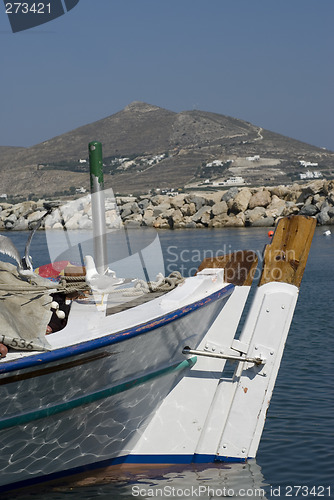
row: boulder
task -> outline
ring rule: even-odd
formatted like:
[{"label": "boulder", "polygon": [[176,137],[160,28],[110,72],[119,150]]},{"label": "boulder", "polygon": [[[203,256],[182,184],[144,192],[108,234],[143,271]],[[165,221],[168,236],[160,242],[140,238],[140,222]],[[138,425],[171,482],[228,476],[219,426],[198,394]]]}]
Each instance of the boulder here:
[{"label": "boulder", "polygon": [[304,205],[301,209],[299,213],[299,215],[312,216],[316,215],[318,211],[317,207],[315,205],[309,204],[308,205]]},{"label": "boulder", "polygon": [[330,191],[327,196],[327,198],[328,202],[332,205],[334,205],[334,190],[332,191]]},{"label": "boulder", "polygon": [[334,207],[328,209],[328,214],[330,218],[333,218],[334,216]]},{"label": "boulder", "polygon": [[168,202],[168,197],[164,195],[156,195],[151,198],[151,203],[155,206],[160,205],[164,203]]},{"label": "boulder", "polygon": [[190,202],[188,205],[188,203],[183,205],[181,208],[181,211],[184,216],[191,216],[195,214],[196,212],[196,207],[194,203]]},{"label": "boulder", "polygon": [[285,201],[285,207],[281,215],[284,216],[295,215],[299,213],[301,207],[298,207],[295,203],[291,201],[287,201],[286,203]]},{"label": "boulder", "polygon": [[286,201],[291,201],[296,203],[300,196],[302,192],[300,186],[297,184],[293,184],[289,189],[287,194],[285,198]]},{"label": "boulder", "polygon": [[200,197],[196,195],[189,195],[185,197],[185,202],[188,203],[194,203],[197,211],[206,204],[204,198]]},{"label": "boulder", "polygon": [[143,218],[144,220],[152,218],[154,218],[154,212],[152,208],[148,208],[144,210]]},{"label": "boulder", "polygon": [[[92,221],[87,214],[82,214],[82,215],[78,220],[78,229],[84,229],[82,230],[92,229]],[[106,223],[108,227],[109,223],[108,225],[108,219],[106,216]]]},{"label": "boulder", "polygon": [[[109,228],[114,227],[112,228],[117,228],[121,227],[121,220],[119,216],[116,211],[117,210],[109,210],[105,212],[105,216],[106,224]],[[86,214],[82,216],[82,219],[86,220],[90,220],[90,225],[91,223],[92,225],[91,219],[89,219],[87,215]],[[88,223],[85,223],[85,228],[88,228]],[[83,218],[86,217],[85,219]]]},{"label": "boulder", "polygon": [[239,190],[237,187],[232,187],[226,192],[224,194],[221,199],[221,201],[223,201],[227,202],[231,199],[234,199],[237,194],[238,194]]},{"label": "boulder", "polygon": [[281,199],[284,200],[287,198],[290,192],[289,188],[286,186],[278,185],[280,186],[276,186],[268,188],[272,196],[276,196]]},{"label": "boulder", "polygon": [[142,210],[146,210],[151,204],[150,200],[146,198],[138,202],[138,207]]},{"label": "boulder", "polygon": [[252,196],[252,194],[249,188],[244,188],[240,190],[240,191],[235,197],[233,201],[233,203],[230,210],[234,214],[236,214],[240,212],[244,212],[247,208],[250,200]]},{"label": "boulder", "polygon": [[[204,215],[209,213],[209,215],[211,211],[211,207],[209,206],[204,206],[198,210],[191,218],[194,222],[199,223]],[[206,221],[206,218],[205,219]]]},{"label": "boulder", "polygon": [[211,210],[213,215],[215,216],[218,215],[225,213],[227,213],[228,207],[226,202],[224,201],[219,201],[219,202],[213,205]]},{"label": "boulder", "polygon": [[170,228],[169,224],[167,220],[168,219],[164,219],[161,217],[157,217],[159,218],[156,218],[153,224],[153,227],[157,228],[161,228],[166,229]]},{"label": "boulder", "polygon": [[35,211],[37,212],[29,213],[27,216],[27,223],[30,225],[28,226],[33,226],[35,222],[39,221],[44,214],[46,212],[39,211]]},{"label": "boulder", "polygon": [[210,222],[209,227],[217,228],[224,227],[243,227],[244,223],[243,218],[239,215],[243,215],[245,214],[236,215],[238,216],[233,215],[222,214],[215,216]]},{"label": "boulder", "polygon": [[277,195],[273,195],[271,201],[271,203],[267,206],[266,210],[267,216],[270,216],[275,218],[281,216],[286,206],[286,202],[278,197]]},{"label": "boulder", "polygon": [[253,227],[270,227],[274,226],[275,222],[274,218],[272,217],[264,217],[260,219],[259,219],[252,224]]},{"label": "boulder", "polygon": [[15,223],[13,229],[18,230],[24,230],[22,231],[28,230],[28,223],[26,219],[24,217],[20,216],[18,220]]},{"label": "boulder", "polygon": [[330,218],[328,211],[324,210],[323,210],[316,215],[317,221],[318,224],[323,225],[327,224],[329,222]]},{"label": "boulder", "polygon": [[312,194],[310,195],[314,195],[318,193],[324,192],[324,180],[318,179],[320,180],[315,180],[307,184],[306,186],[302,187],[302,193],[305,193],[306,196]]},{"label": "boulder", "polygon": [[264,207],[254,207],[256,208],[246,210],[244,213],[247,225],[254,225],[254,223],[260,219],[261,219],[266,216],[266,211]]},{"label": "boulder", "polygon": [[270,204],[271,200],[271,195],[269,191],[265,189],[264,190],[258,191],[252,195],[249,201],[249,209],[253,209],[256,207],[266,207]]},{"label": "boulder", "polygon": [[154,206],[153,210],[153,214],[156,218],[157,217],[164,214],[166,211],[171,209],[171,207],[169,203],[164,203]]},{"label": "boulder", "polygon": [[172,208],[177,209],[179,209],[184,206],[185,200],[185,195],[181,194],[180,194],[173,197],[169,198],[169,202]]}]

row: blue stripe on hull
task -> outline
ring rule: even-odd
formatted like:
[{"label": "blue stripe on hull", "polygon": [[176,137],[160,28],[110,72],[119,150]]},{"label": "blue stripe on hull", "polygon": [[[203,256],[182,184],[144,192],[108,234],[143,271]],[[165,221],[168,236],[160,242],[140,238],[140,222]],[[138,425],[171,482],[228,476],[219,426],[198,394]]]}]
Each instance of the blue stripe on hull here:
[{"label": "blue stripe on hull", "polygon": [[196,310],[220,299],[226,298],[234,291],[234,285],[230,284],[220,290],[200,300],[164,315],[123,331],[114,333],[92,340],[87,341],[71,346],[29,356],[29,357],[1,363],[0,370],[0,374],[31,367],[58,360],[92,351],[96,349],[128,340],[128,339],[148,332],[161,327],[191,313]]}]

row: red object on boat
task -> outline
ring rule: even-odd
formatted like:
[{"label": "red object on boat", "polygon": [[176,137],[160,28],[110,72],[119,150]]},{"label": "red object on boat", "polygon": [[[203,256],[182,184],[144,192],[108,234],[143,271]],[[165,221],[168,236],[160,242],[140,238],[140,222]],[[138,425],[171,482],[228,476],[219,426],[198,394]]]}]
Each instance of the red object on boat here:
[{"label": "red object on boat", "polygon": [[64,270],[70,263],[71,262],[67,260],[65,261],[60,261],[48,264],[41,266],[35,270],[36,273],[45,278],[56,278],[60,276]]}]

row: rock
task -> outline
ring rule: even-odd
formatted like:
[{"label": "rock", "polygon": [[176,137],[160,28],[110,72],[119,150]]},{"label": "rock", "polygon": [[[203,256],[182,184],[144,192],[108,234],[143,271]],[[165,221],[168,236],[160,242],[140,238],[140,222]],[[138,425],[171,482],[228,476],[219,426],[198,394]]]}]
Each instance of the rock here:
[{"label": "rock", "polygon": [[253,209],[256,207],[266,207],[270,204],[271,200],[271,195],[269,191],[265,189],[261,191],[258,191],[252,195],[249,201],[249,209]]},{"label": "rock", "polygon": [[34,223],[38,222],[44,214],[46,212],[39,211],[35,211],[37,212],[29,213],[29,215],[27,217],[27,222],[29,225],[30,226],[34,226]]},{"label": "rock", "polygon": [[305,193],[306,196],[312,194],[312,195],[323,192],[324,188],[324,180],[315,180],[305,185],[307,186],[302,187],[302,193]]},{"label": "rock", "polygon": [[11,229],[13,227],[17,220],[17,218],[15,214],[14,213],[5,218],[4,223],[5,221],[5,225],[7,228],[7,224]]},{"label": "rock", "polygon": [[138,207],[142,210],[146,210],[151,204],[150,200],[146,198],[144,199],[143,199],[139,202],[138,203]]},{"label": "rock", "polygon": [[256,208],[246,210],[244,214],[245,216],[246,222],[247,224],[252,226],[257,221],[260,219],[264,218],[266,215],[266,211],[264,207],[254,207]]},{"label": "rock", "polygon": [[327,198],[328,202],[332,205],[334,205],[334,191],[332,191],[328,193]]},{"label": "rock", "polygon": [[299,213],[299,215],[313,216],[317,214],[318,210],[316,206],[311,204],[307,204],[309,205],[304,205],[301,209]]},{"label": "rock", "polygon": [[302,192],[300,186],[297,184],[295,184],[291,186],[285,198],[286,201],[291,201],[296,203]]},{"label": "rock", "polygon": [[231,207],[231,212],[235,214],[245,211],[247,208],[250,200],[252,196],[252,194],[249,188],[242,188],[239,193],[235,196],[233,203]]},{"label": "rock", "polygon": [[253,227],[270,227],[274,226],[275,222],[274,218],[272,217],[264,217],[260,219],[259,219],[252,224]]},{"label": "rock", "polygon": [[196,195],[189,195],[185,197],[185,202],[188,203],[194,203],[197,211],[206,204],[204,198],[200,197]]},{"label": "rock", "polygon": [[239,213],[237,216],[233,215],[222,214],[214,217],[210,222],[210,227],[214,228],[217,227],[242,227],[244,226],[244,222],[240,216],[239,217]]},{"label": "rock", "polygon": [[32,214],[37,209],[37,205],[35,202],[31,201],[26,201],[14,206],[15,208],[15,213],[25,218],[30,214]]},{"label": "rock", "polygon": [[237,194],[238,194],[239,190],[237,187],[232,187],[226,192],[224,194],[221,199],[221,201],[225,201],[227,203],[229,200],[234,199]]},{"label": "rock", "polygon": [[126,220],[125,222],[124,220],[124,225],[128,228],[139,228],[141,226],[141,222],[136,220]]},{"label": "rock", "polygon": [[275,218],[281,216],[286,206],[286,202],[278,197],[277,195],[273,195],[271,201],[271,203],[267,206],[266,210],[267,216],[270,216]]},{"label": "rock", "polygon": [[288,201],[284,203],[286,205],[281,215],[284,216],[295,215],[299,213],[300,209],[294,202]]},{"label": "rock", "polygon": [[68,230],[72,230],[80,228],[79,227],[79,220],[82,216],[80,212],[77,212],[70,218],[66,221],[66,227]]},{"label": "rock", "polygon": [[146,216],[148,217],[143,217],[142,224],[144,226],[153,227],[155,220],[156,220],[154,216],[150,217]]},{"label": "rock", "polygon": [[121,218],[124,220],[132,214],[131,209],[132,208],[128,207],[126,208],[122,208],[120,212]]},{"label": "rock", "polygon": [[6,210],[11,209],[13,205],[9,203],[3,202],[2,201],[1,206],[2,210]]},{"label": "rock", "polygon": [[204,226],[208,227],[212,218],[211,215],[211,211],[208,211],[204,213],[201,218],[200,221]]},{"label": "rock", "polygon": [[333,208],[329,208],[327,214],[328,212],[328,214],[330,218],[334,217],[334,206]]},{"label": "rock", "polygon": [[316,215],[317,221],[318,224],[323,225],[327,224],[329,222],[330,218],[328,211],[324,210],[323,210]]},{"label": "rock", "polygon": [[286,200],[290,192],[289,188],[286,186],[279,185],[279,186],[272,187],[268,188],[268,189],[272,196],[276,196],[281,199],[284,200]]},{"label": "rock", "polygon": [[156,217],[160,216],[160,215],[165,213],[167,210],[171,209],[171,207],[169,203],[163,203],[156,206],[154,206],[153,211],[153,215]]},{"label": "rock", "polygon": [[167,202],[169,198],[164,195],[156,195],[151,198],[151,201],[152,205],[156,206]]},{"label": "rock", "polygon": [[127,218],[125,222],[138,222],[139,224],[141,223],[143,218],[141,214],[137,213],[133,213],[135,214],[132,214],[128,217]]},{"label": "rock", "polygon": [[[92,229],[92,221],[88,216],[87,214],[82,214],[80,218],[78,220],[78,228],[81,229],[87,230],[88,229]],[[107,225],[108,227],[108,224],[106,220]]]},{"label": "rock", "polygon": [[21,230],[25,231],[28,230],[28,223],[26,219],[22,216],[21,215],[14,225],[13,229],[18,231]]},{"label": "rock", "polygon": [[144,210],[143,219],[151,218],[154,217],[154,212],[152,208],[154,207],[150,208],[148,208]]},{"label": "rock", "polygon": [[201,222],[202,217],[206,214],[211,212],[211,207],[209,206],[204,206],[198,210],[191,218],[195,223]]},{"label": "rock", "polygon": [[195,204],[191,202],[191,203],[183,205],[181,208],[181,211],[184,216],[191,216],[195,214],[196,212],[196,208]]},{"label": "rock", "polygon": [[228,207],[226,201],[221,201],[213,205],[211,212],[212,211],[213,216],[219,215],[225,213],[227,213]]},{"label": "rock", "polygon": [[153,227],[158,228],[170,228],[169,224],[167,220],[162,218],[163,217],[158,217],[157,219],[156,217],[154,224],[153,222]]},{"label": "rock", "polygon": [[194,228],[196,227],[196,223],[193,221],[188,219],[188,221],[186,218],[184,227],[187,228]]},{"label": "rock", "polygon": [[[121,219],[119,215],[117,214],[116,210],[109,210],[105,212],[105,214],[106,226],[110,228],[117,228],[121,227]],[[92,227],[92,220],[87,218],[89,217],[86,214],[87,219],[90,220],[90,224]],[[84,217],[83,215],[82,219]]]},{"label": "rock", "polygon": [[173,222],[173,226],[175,227],[179,227],[179,226],[183,221],[183,217],[182,213],[179,209],[175,209],[173,214],[171,215]]},{"label": "rock", "polygon": [[183,194],[179,194],[179,195],[170,198],[169,201],[170,204],[172,208],[179,209],[183,207],[185,202],[185,197]]}]

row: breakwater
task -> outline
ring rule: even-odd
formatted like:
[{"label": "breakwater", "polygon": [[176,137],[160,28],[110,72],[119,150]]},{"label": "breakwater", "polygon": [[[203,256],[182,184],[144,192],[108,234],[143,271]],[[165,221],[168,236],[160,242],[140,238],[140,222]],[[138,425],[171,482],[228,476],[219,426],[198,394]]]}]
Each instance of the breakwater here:
[{"label": "breakwater", "polygon": [[[280,217],[296,214],[315,216],[319,225],[334,225],[334,181],[317,180],[303,185],[297,184],[282,186],[251,188],[247,187],[232,187],[228,190],[211,193],[182,193],[174,195],[144,195],[137,197],[116,197],[116,204],[114,198],[106,196],[106,219],[107,227],[119,227],[122,223],[131,227],[147,226],[164,229],[204,227],[212,228],[217,227],[274,226]],[[41,229],[61,229],[65,222],[67,229],[91,229],[92,221],[90,195],[66,202],[61,206],[60,211],[56,210],[44,220]],[[37,202],[27,201],[16,204],[0,203],[0,231],[11,230],[31,230],[45,212],[43,204],[45,199]]]}]

